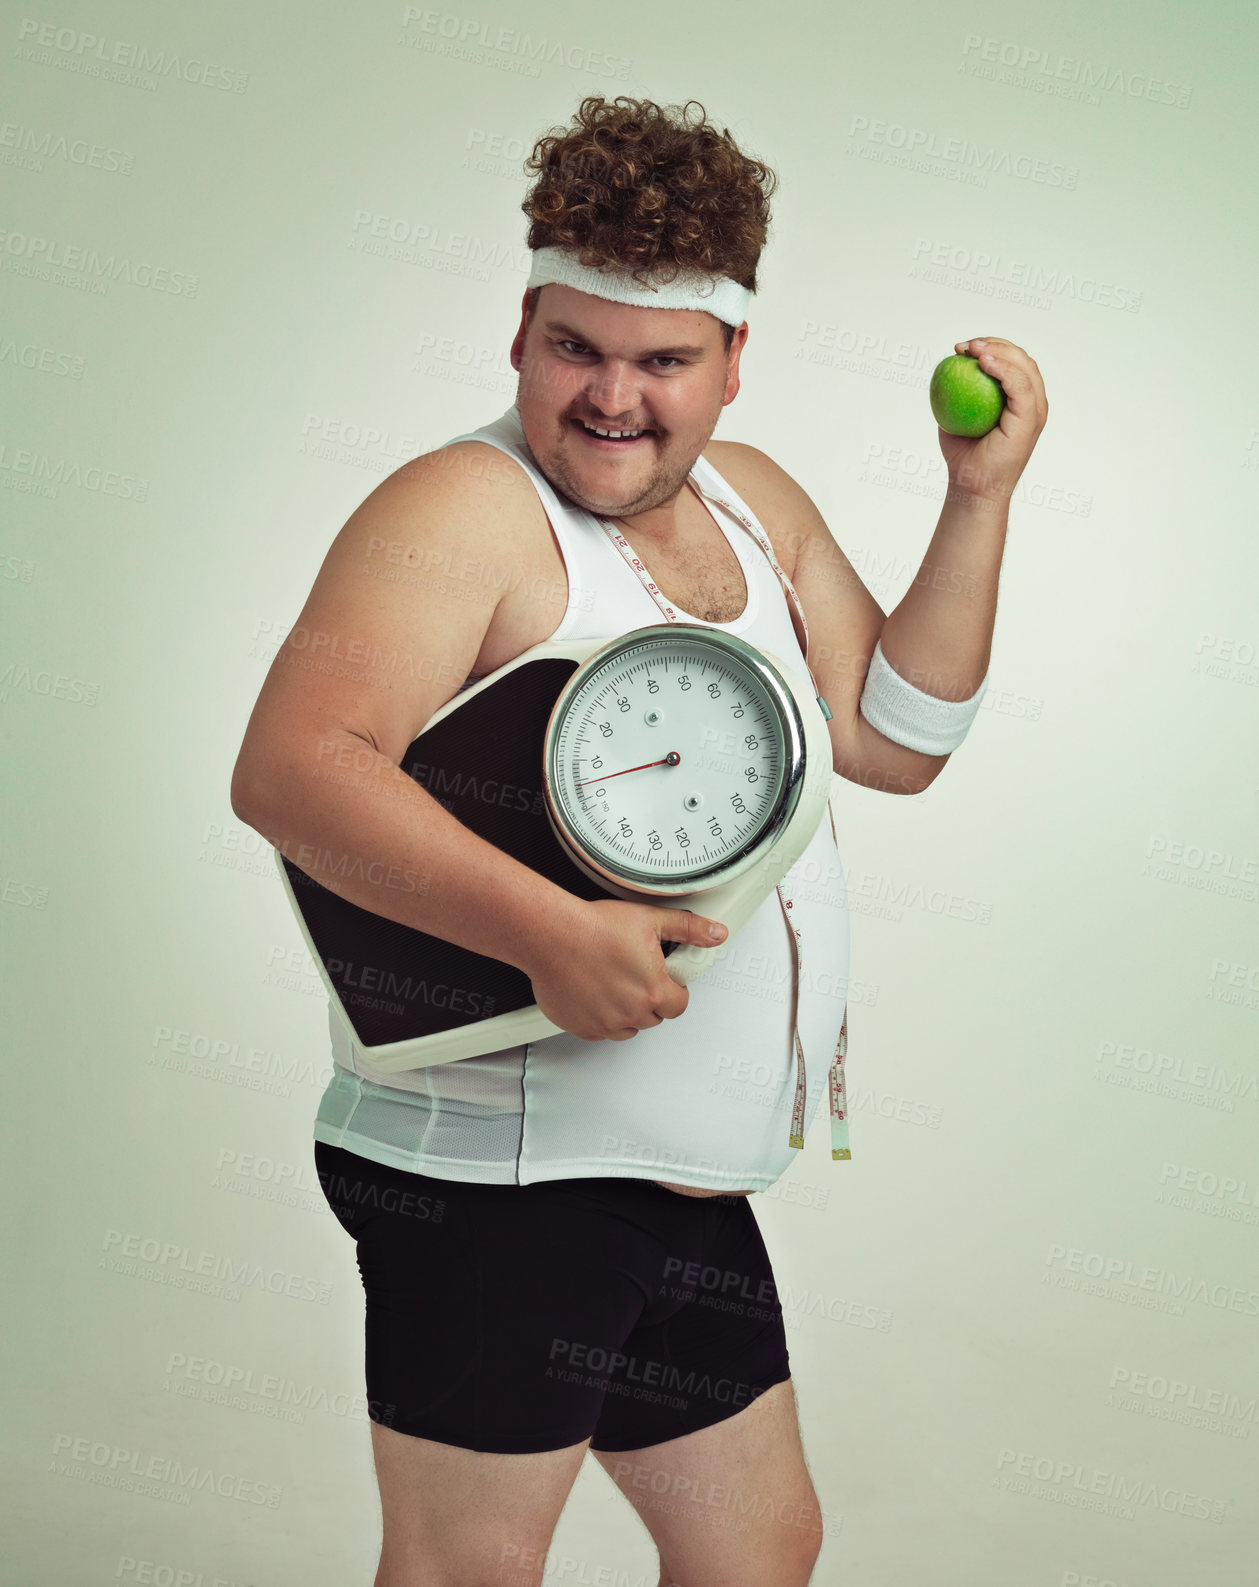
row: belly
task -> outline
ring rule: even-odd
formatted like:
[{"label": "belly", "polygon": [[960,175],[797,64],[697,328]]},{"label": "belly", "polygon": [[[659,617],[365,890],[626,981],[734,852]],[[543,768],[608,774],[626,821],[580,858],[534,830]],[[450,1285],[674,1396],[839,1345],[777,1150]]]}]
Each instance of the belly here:
[{"label": "belly", "polygon": [[[533,646],[550,640],[564,617],[568,595],[567,569],[548,518],[536,492],[525,494],[518,553],[526,576],[513,586],[498,604],[469,681],[488,674]],[[708,509],[695,503],[690,507],[691,557],[669,559],[658,546],[638,546],[664,594],[683,609],[713,623],[731,622],[745,610],[750,594],[740,561],[725,536],[717,528]],[[683,1196],[750,1196],[752,1189],[712,1189],[656,1179],[652,1182]],[[784,538],[775,550],[790,578],[794,572],[793,546]],[[733,481],[747,499],[753,480]],[[538,589],[548,592],[547,599],[537,598]]]},{"label": "belly", "polygon": [[753,1191],[747,1190],[739,1190],[729,1191],[689,1186],[658,1180],[654,1180],[657,1184],[681,1194],[690,1196],[707,1197],[719,1195],[750,1195]]}]

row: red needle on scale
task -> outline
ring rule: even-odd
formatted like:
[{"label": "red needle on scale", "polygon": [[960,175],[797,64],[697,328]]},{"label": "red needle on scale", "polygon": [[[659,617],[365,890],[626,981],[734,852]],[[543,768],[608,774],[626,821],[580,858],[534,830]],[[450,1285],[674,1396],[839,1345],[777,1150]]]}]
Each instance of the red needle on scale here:
[{"label": "red needle on scale", "polygon": [[632,768],[628,768],[623,771],[611,774],[606,777],[601,776],[585,779],[578,782],[575,786],[582,786],[591,781],[604,781],[639,770],[666,764],[675,765],[680,763],[680,754],[675,750],[659,761]]}]

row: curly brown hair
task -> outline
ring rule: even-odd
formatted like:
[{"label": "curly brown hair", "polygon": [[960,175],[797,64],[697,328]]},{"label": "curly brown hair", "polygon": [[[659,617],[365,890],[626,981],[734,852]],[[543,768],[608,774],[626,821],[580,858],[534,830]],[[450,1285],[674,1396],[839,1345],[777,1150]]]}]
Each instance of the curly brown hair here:
[{"label": "curly brown hair", "polygon": [[[537,177],[521,206],[530,221],[526,245],[532,250],[553,245],[576,250],[585,267],[629,269],[640,284],[669,282],[683,269],[726,275],[755,292],[757,264],[769,231],[769,197],[777,187],[777,175],[765,164],[740,152],[728,130],[717,129],[698,100],[668,107],[622,95],[611,101],[595,93],[582,99],[571,128],[555,128],[538,139],[524,166]],[[531,292],[527,316],[531,322],[541,287]],[[727,349],[735,328],[722,322]],[[698,106],[698,121],[689,116],[691,105]]]}]

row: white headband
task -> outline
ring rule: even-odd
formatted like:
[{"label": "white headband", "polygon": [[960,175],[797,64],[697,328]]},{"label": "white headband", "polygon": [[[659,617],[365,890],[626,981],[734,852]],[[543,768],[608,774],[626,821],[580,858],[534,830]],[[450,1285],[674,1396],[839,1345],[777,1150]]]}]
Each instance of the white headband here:
[{"label": "white headband", "polygon": [[553,246],[534,250],[527,288],[556,283],[615,302],[646,307],[705,311],[736,328],[744,321],[752,293],[731,278],[694,271],[680,271],[671,283],[643,287],[627,269],[600,270],[580,264],[575,251]]}]

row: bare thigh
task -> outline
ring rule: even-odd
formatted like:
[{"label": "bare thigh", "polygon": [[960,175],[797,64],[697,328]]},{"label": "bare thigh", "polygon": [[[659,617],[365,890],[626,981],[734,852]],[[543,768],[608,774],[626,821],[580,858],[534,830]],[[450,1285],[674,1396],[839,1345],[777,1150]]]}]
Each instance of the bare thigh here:
[{"label": "bare thigh", "polygon": [[590,1451],[637,1511],[661,1554],[663,1587],[805,1587],[822,1544],[822,1518],[801,1443],[792,1379],[774,1385],[732,1417],[668,1441],[634,1451]]},{"label": "bare thigh", "polygon": [[589,1444],[589,1438],[567,1448],[528,1454],[481,1452],[401,1433],[372,1421],[371,1433],[384,1527],[381,1562],[373,1587],[537,1587],[542,1582],[546,1551]]}]

